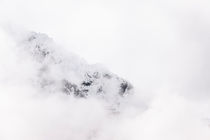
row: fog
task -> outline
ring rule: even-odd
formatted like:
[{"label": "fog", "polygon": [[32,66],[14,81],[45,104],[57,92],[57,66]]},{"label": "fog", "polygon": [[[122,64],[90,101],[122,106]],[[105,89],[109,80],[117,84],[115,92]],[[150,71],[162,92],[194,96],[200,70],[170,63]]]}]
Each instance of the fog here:
[{"label": "fog", "polygon": [[[210,64],[209,60],[210,46],[210,2],[206,0],[183,0],[171,1],[173,0],[145,1],[126,0],[122,1],[116,0],[92,0],[88,1],[80,0],[76,1],[72,0],[0,0],[0,124],[0,140],[44,140],[48,139],[55,140],[128,140],[170,140],[210,140],[210,134]],[[124,99],[122,106],[117,114],[110,111],[107,107],[109,103],[97,98],[80,99],[57,92],[50,94],[37,88],[32,84],[31,79],[36,78],[37,65],[33,63],[29,58],[18,51],[19,44],[18,40],[25,36],[21,34],[27,30],[46,34],[56,42],[59,47],[59,51],[69,54],[73,53],[90,64],[95,64],[99,63],[111,71],[131,82],[134,88],[134,93]]]}]

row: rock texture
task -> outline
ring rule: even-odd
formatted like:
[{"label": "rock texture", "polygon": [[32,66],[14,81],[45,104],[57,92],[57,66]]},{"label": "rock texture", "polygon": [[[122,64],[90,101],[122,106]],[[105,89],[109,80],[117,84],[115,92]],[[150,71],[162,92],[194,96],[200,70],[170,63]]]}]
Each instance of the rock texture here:
[{"label": "rock texture", "polygon": [[121,78],[99,65],[91,65],[87,64],[84,60],[75,55],[71,53],[67,53],[66,51],[61,51],[62,49],[50,38],[47,35],[33,32],[29,32],[19,45],[21,46],[25,53],[25,54],[29,55],[30,59],[37,65],[37,75],[34,81],[39,88],[46,91],[51,92],[55,92],[59,91],[68,95],[72,95],[76,97],[88,98],[90,96],[97,96],[107,100],[111,99],[111,100],[115,99],[122,98],[131,93],[133,87],[129,82]]}]

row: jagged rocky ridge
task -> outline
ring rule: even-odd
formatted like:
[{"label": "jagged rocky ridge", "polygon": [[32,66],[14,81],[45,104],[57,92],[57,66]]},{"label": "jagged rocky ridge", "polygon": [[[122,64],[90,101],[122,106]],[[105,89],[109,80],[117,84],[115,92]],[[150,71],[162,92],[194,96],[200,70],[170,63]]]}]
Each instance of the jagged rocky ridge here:
[{"label": "jagged rocky ridge", "polygon": [[70,53],[62,52],[58,45],[50,38],[46,35],[41,33],[29,32],[25,37],[18,45],[22,48],[25,54],[29,55],[29,57],[37,66],[37,76],[33,80],[36,86],[37,86],[42,90],[49,92],[60,92],[64,93],[68,95],[73,95],[73,96],[86,98],[90,96],[97,96],[103,98],[107,100],[111,99],[114,100],[125,97],[126,95],[130,94],[133,88],[131,84],[127,81],[121,78],[99,65],[91,65],[87,64],[84,60],[75,55]]}]

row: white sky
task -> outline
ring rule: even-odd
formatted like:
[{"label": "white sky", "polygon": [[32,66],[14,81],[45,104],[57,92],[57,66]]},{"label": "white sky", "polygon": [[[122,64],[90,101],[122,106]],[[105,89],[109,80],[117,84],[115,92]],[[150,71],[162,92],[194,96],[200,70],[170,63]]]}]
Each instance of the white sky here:
[{"label": "white sky", "polygon": [[[78,54],[86,59],[90,63],[103,63],[106,67],[132,81],[134,84],[140,84],[136,82],[137,76],[143,87],[156,86],[157,82],[160,83],[176,82],[178,80],[183,81],[183,76],[198,78],[193,80],[204,80],[198,77],[206,77],[206,73],[202,71],[209,68],[207,62],[208,57],[209,33],[209,25],[210,21],[209,14],[209,10],[210,2],[206,0],[194,1],[183,0],[173,1],[151,1],[139,1],[131,0],[127,1],[109,0],[92,0],[88,1],[80,0],[38,0],[34,1],[30,0],[0,0],[0,10],[1,20],[3,24],[16,24],[27,29],[36,31],[46,33],[68,49],[73,52]],[[206,84],[205,88],[209,87]]]},{"label": "white sky", "polygon": [[[167,80],[175,80],[171,76],[176,74],[175,78],[180,75],[187,75],[191,76],[198,72],[202,72],[202,68],[207,59],[204,53],[208,50],[209,25],[210,21],[209,14],[209,10],[210,2],[206,0],[194,1],[183,0],[177,1],[151,1],[137,1],[131,0],[127,1],[109,0],[104,1],[100,0],[92,0],[88,1],[76,0],[38,0],[34,1],[30,0],[0,0],[1,20],[3,24],[16,24],[30,30],[46,33],[59,43],[64,45],[71,51],[78,54],[86,59],[90,63],[102,63],[113,71],[122,75],[135,83],[137,78],[147,80],[140,84],[148,83],[155,80],[161,82]],[[195,67],[197,69],[192,71]]]}]

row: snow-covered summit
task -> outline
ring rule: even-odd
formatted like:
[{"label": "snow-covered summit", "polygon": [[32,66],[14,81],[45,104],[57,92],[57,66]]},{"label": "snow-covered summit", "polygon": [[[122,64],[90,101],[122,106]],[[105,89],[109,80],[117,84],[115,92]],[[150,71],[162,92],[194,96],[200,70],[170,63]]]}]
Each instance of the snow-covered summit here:
[{"label": "snow-covered summit", "polygon": [[125,79],[121,78],[99,65],[91,65],[87,64],[84,60],[73,54],[62,51],[57,44],[53,42],[53,40],[46,35],[41,33],[29,32],[25,37],[18,45],[21,46],[21,50],[37,65],[37,75],[35,79],[33,79],[34,83],[42,90],[49,92],[60,92],[78,97],[84,97],[86,98],[90,96],[96,96],[102,98],[106,100],[117,100],[122,98],[131,93],[133,88],[131,84],[127,81]]}]

